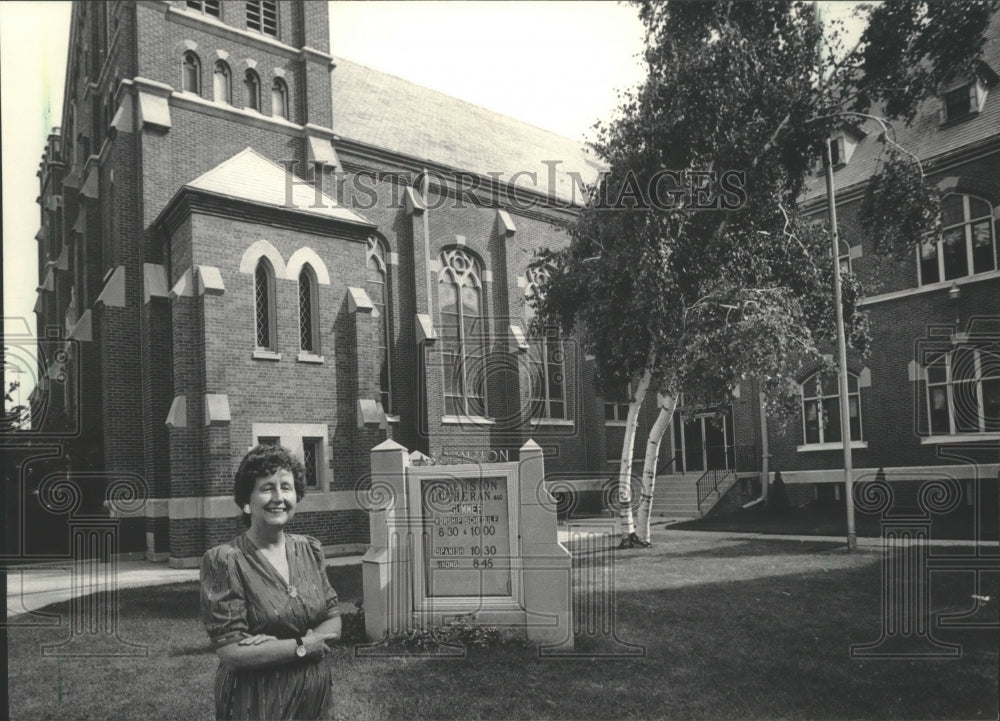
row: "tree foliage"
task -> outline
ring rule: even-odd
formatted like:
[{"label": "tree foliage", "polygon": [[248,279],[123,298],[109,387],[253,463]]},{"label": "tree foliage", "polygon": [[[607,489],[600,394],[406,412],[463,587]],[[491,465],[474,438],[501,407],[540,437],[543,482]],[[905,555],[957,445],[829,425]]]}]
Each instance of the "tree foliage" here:
[{"label": "tree foliage", "polygon": [[[597,127],[596,150],[608,166],[574,228],[570,246],[550,257],[558,269],[536,303],[536,322],[580,329],[586,351],[595,356],[600,388],[608,394],[649,368],[657,389],[674,394],[684,392],[688,403],[729,402],[734,385],[747,378],[760,378],[772,411],[788,405],[791,381],[804,358],[820,359],[820,348],[834,340],[833,271],[830,237],[825,227],[803,214],[800,201],[806,182],[819,165],[833,130],[879,103],[895,123],[913,120],[919,103],[953,75],[973,71],[994,2],[888,0],[868,10],[868,28],[854,49],[843,48],[839,30],[820,27],[815,4],[785,0],[718,2],[637,2],[639,15],[646,28],[647,79],[637,90],[624,94],[617,117]],[[913,160],[894,145],[889,124],[880,139],[888,146],[870,193],[871,219],[885,229],[882,246],[897,252],[934,225],[934,198]],[[843,307],[849,342],[862,355],[868,350],[867,318],[858,305],[864,291],[849,273],[843,280]]]}]

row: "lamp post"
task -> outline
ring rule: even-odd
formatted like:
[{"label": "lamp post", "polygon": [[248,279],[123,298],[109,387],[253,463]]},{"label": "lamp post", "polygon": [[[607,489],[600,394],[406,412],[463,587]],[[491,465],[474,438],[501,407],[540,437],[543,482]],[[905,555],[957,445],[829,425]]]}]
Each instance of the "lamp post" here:
[{"label": "lamp post", "polygon": [[829,139],[825,147],[825,173],[832,251],[836,328],[838,351],[838,382],[841,434],[843,454],[847,531],[847,544],[848,552],[854,552],[857,547],[853,494],[853,470],[850,428],[846,343],[843,315],[839,255],[839,240],[837,228],[836,205],[833,174],[832,154]]}]

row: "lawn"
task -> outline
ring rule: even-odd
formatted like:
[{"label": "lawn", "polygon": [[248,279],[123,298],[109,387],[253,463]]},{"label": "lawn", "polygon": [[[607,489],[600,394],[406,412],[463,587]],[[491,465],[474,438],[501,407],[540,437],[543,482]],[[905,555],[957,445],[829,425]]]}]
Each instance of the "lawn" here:
[{"label": "lawn", "polygon": [[[992,599],[970,619],[980,627],[935,629],[936,639],[962,645],[959,658],[926,660],[852,660],[849,647],[879,639],[883,556],[876,548],[847,555],[842,546],[817,542],[713,539],[656,534],[654,548],[580,558],[576,576],[577,609],[589,609],[614,626],[582,624],[573,658],[540,658],[535,650],[511,645],[488,651],[471,650],[464,658],[360,657],[357,648],[339,647],[334,657],[337,719],[844,719],[986,719],[998,716],[998,573],[984,573],[978,587],[971,571],[935,571],[931,577],[930,620],[970,609],[974,592]],[[149,646],[148,658],[43,658],[38,647],[67,637],[68,629],[11,628],[9,652],[11,719],[211,719],[212,683],[217,661],[199,624],[196,583],[121,591],[120,638]],[[346,612],[361,595],[359,566],[331,569]],[[588,592],[610,568],[613,563],[614,613],[603,617]],[[47,610],[67,614],[68,603]]]},{"label": "lawn", "polygon": [[[846,510],[843,502],[815,502],[802,507],[793,507],[781,513],[769,512],[765,506],[759,505],[747,509],[670,525],[674,529],[841,537],[846,536]],[[964,505],[947,514],[934,514],[929,516],[931,539],[998,541],[998,512],[995,499],[979,508],[980,517],[977,537],[972,508]],[[856,531],[859,537],[881,537],[884,521],[894,522],[907,513],[916,513],[915,509],[904,509],[894,515],[885,517],[855,511]]]}]

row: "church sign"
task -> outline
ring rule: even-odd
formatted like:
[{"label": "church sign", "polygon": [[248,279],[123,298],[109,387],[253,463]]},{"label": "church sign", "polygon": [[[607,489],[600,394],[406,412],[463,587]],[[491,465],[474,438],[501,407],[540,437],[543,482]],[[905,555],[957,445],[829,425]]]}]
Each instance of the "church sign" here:
[{"label": "church sign", "polygon": [[406,449],[390,439],[372,450],[372,483],[368,499],[362,501],[369,511],[371,545],[364,558],[363,572],[366,631],[375,640],[414,628],[444,625],[459,617],[471,618],[473,623],[508,627],[523,633],[527,639],[549,649],[572,649],[571,556],[556,538],[556,502],[544,487],[543,450],[531,440],[520,449],[520,461],[501,463],[470,463],[441,466],[412,466]]}]

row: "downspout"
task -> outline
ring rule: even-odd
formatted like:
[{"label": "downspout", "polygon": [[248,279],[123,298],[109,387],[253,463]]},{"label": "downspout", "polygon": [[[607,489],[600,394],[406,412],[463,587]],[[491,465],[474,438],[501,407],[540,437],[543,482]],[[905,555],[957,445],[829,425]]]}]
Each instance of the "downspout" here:
[{"label": "downspout", "polygon": [[762,502],[766,501],[768,488],[769,476],[769,438],[764,395],[762,391],[759,395],[759,407],[761,439],[761,492],[759,497],[743,505],[744,509],[752,507]]}]

